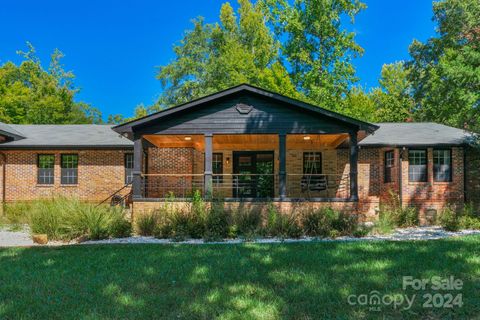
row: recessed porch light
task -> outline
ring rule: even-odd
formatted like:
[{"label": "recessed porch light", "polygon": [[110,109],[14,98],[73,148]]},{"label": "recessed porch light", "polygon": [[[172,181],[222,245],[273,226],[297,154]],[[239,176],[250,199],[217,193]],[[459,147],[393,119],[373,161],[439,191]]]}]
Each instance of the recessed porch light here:
[{"label": "recessed porch light", "polygon": [[311,138],[310,136],[309,136],[304,136],[303,139],[307,141],[312,139]]},{"label": "recessed porch light", "polygon": [[192,137],[190,136],[186,136],[185,135],[184,140],[189,141],[193,140],[192,139]]}]

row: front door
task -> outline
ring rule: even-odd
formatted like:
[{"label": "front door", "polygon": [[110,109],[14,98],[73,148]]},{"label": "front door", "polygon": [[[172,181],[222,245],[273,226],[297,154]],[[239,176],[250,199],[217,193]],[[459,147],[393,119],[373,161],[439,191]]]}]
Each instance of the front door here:
[{"label": "front door", "polygon": [[234,175],[233,192],[234,197],[239,198],[266,198],[274,196],[274,151],[235,151],[233,154],[233,171]]}]

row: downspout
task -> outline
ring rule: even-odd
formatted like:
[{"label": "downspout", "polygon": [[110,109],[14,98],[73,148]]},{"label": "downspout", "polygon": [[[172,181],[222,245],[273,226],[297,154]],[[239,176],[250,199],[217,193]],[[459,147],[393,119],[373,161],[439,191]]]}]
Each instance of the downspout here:
[{"label": "downspout", "polygon": [[0,156],[2,163],[2,193],[1,197],[2,209],[2,213],[3,215],[5,211],[6,191],[6,164],[7,160],[6,155],[2,152],[0,152]]},{"label": "downspout", "polygon": [[403,208],[403,187],[402,174],[403,156],[403,149],[401,148],[399,148],[398,175],[399,194],[399,203],[401,208]]}]

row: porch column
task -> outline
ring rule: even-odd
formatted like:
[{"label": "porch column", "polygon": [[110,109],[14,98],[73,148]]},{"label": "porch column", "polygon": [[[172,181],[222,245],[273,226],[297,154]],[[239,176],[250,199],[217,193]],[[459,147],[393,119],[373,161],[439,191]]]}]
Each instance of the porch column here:
[{"label": "porch column", "polygon": [[140,199],[143,197],[142,192],[142,180],[141,173],[142,175],[143,155],[144,154],[143,147],[142,139],[143,138],[139,137],[134,140],[134,169],[132,173],[133,177],[132,186],[133,190],[132,199]]},{"label": "porch column", "polygon": [[350,200],[354,201],[358,201],[358,149],[357,136],[357,132],[349,132],[350,140]]},{"label": "porch column", "polygon": [[286,172],[286,134],[280,134],[279,137],[279,194],[280,200],[284,200],[286,197],[286,177],[287,179]]},{"label": "porch column", "polygon": [[213,167],[212,163],[213,157],[213,134],[209,133],[204,135],[205,143],[205,160],[204,183],[204,187],[205,197],[210,198],[211,198],[212,192],[212,183]]}]

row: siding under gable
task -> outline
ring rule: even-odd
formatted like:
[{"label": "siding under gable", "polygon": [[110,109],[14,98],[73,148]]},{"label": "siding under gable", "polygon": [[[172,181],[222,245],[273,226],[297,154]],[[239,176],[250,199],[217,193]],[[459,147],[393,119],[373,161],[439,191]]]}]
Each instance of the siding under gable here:
[{"label": "siding under gable", "polygon": [[[242,94],[221,99],[199,106],[184,113],[172,115],[158,120],[158,123],[150,123],[144,127],[139,127],[135,129],[136,134],[201,134],[205,133],[222,134],[232,134],[255,133],[261,134],[272,133],[320,134],[331,133],[348,132],[358,130],[354,125],[348,125],[336,119],[305,110],[295,110],[296,107],[274,101],[264,97]],[[237,107],[239,104],[252,107],[249,112],[240,112]]]}]

